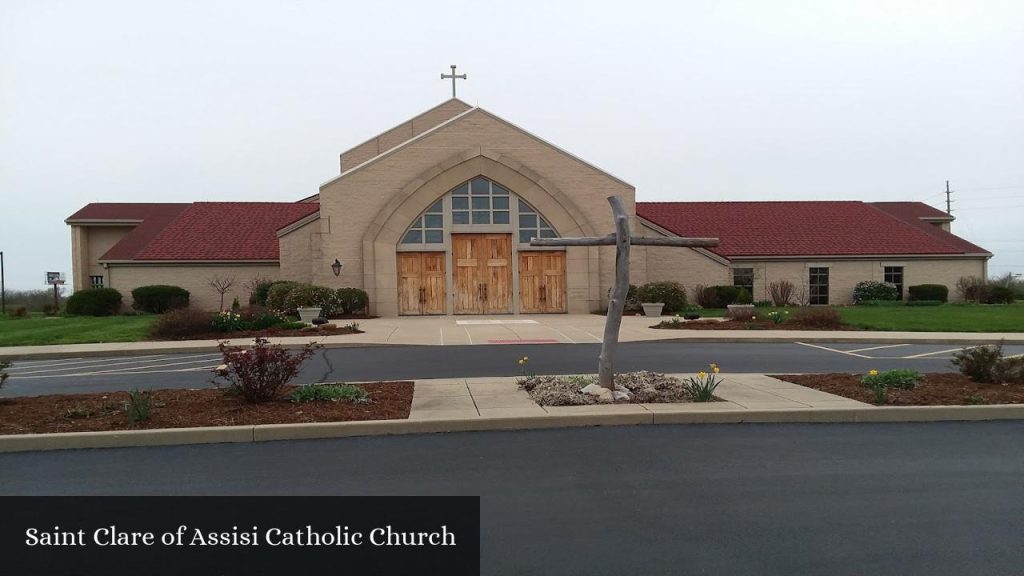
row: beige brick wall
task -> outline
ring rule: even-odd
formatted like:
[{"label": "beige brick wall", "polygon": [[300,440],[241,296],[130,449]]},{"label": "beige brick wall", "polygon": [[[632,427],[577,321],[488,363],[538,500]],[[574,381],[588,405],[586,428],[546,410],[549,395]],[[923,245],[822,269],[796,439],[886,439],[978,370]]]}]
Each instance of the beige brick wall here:
[{"label": "beige brick wall", "polygon": [[293,280],[303,282],[313,282],[314,273],[313,268],[314,264],[321,265],[320,259],[314,260],[314,254],[319,255],[320,229],[320,220],[315,220],[279,238],[280,268],[280,279]]},{"label": "beige brick wall", "polygon": [[208,310],[218,310],[221,296],[207,284],[212,277],[235,278],[235,284],[224,296],[225,307],[229,307],[236,296],[242,305],[248,304],[249,290],[245,285],[257,277],[269,280],[279,279],[279,269],[277,265],[213,265],[209,266],[191,265],[165,265],[121,266],[111,265],[109,269],[108,286],[116,289],[121,292],[126,308],[132,303],[131,290],[140,286],[162,284],[180,286],[190,292],[190,306]]},{"label": "beige brick wall", "polygon": [[85,289],[91,286],[89,276],[107,276],[106,271],[97,260],[134,228],[133,226],[90,226],[72,225],[71,229],[72,235],[72,272],[71,283],[75,290]]},{"label": "beige brick wall", "polygon": [[[394,270],[395,244],[362,244],[369,231],[371,238],[380,231],[369,229],[384,209],[397,196],[462,170],[466,179],[476,175],[471,163],[482,157],[498,160],[480,164],[484,167],[498,165],[511,174],[507,179],[495,178],[529,201],[551,220],[558,219],[548,210],[568,210],[554,196],[538,197],[539,191],[557,190],[571,201],[572,222],[583,222],[592,232],[601,234],[613,231],[614,227],[606,198],[611,195],[623,195],[629,213],[634,213],[635,192],[633,188],[486,113],[478,110],[362,169],[326,184],[320,189],[322,248],[324,262],[339,258],[347,264],[339,285],[363,287],[371,296],[371,307],[377,315],[397,314],[397,281]],[[569,256],[578,272],[568,277],[570,311],[594,310],[599,307],[612,281],[614,248],[588,249],[586,258],[580,258],[577,251]],[[429,199],[414,195],[390,212],[392,236],[400,234],[420,211],[447,191],[443,188]],[[333,285],[324,267],[314,273],[314,282]],[[508,179],[522,179],[529,173],[529,191],[510,185]],[[364,254],[374,257],[374,266],[364,266]],[[562,228],[558,232],[564,235],[581,232]],[[437,166],[453,166],[440,174]]]},{"label": "beige brick wall", "polygon": [[[907,286],[932,283],[946,285],[950,290],[950,301],[956,301],[955,283],[960,277],[973,275],[983,277],[985,273],[985,262],[984,258],[936,259],[919,258],[915,259],[867,260],[831,260],[825,259],[796,261],[733,262],[732,267],[740,268],[745,267],[754,268],[754,300],[770,300],[768,285],[772,282],[782,280],[793,282],[796,288],[795,297],[802,303],[806,302],[808,289],[808,267],[829,267],[829,303],[835,305],[852,303],[853,290],[856,283],[867,280],[883,281],[885,266],[904,266],[904,298]],[[731,273],[727,283],[732,283]]]},{"label": "beige brick wall", "polygon": [[453,99],[447,101],[436,107],[341,154],[340,159],[340,168],[342,172],[352,168],[386,151],[419,134],[436,126],[469,109],[469,104]]}]

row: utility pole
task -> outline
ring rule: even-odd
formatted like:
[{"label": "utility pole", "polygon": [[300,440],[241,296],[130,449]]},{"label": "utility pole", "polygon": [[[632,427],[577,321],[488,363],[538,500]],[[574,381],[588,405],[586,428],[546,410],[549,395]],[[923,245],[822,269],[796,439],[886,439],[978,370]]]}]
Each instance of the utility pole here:
[{"label": "utility pole", "polygon": [[951,196],[952,192],[949,185],[949,180],[946,180],[946,188],[945,192],[946,196],[946,210],[947,214],[951,215]]},{"label": "utility pole", "polygon": [[6,314],[5,289],[4,274],[3,251],[0,251],[0,314]]}]

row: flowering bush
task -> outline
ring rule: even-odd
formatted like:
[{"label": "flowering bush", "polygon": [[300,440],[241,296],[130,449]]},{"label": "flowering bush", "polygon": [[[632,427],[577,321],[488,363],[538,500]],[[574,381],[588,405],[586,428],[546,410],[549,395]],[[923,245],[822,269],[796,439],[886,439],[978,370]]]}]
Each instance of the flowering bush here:
[{"label": "flowering bush", "polygon": [[241,314],[231,311],[223,311],[213,317],[212,324],[213,329],[218,332],[225,332],[238,331],[243,329],[243,323]]},{"label": "flowering bush", "polygon": [[853,293],[853,303],[860,304],[866,301],[892,301],[897,300],[899,296],[899,292],[897,288],[894,284],[874,281],[862,281],[855,285]]},{"label": "flowering bush", "polygon": [[266,338],[256,338],[253,347],[229,346],[227,342],[220,342],[219,348],[223,357],[224,366],[215,380],[227,381],[229,391],[239,394],[248,402],[258,403],[276,399],[285,385],[298,374],[303,363],[314,354],[320,346],[313,343],[308,344],[294,354],[278,345],[271,345]]},{"label": "flowering bush", "polygon": [[714,363],[709,364],[710,373],[706,371],[698,372],[697,376],[689,378],[683,383],[687,393],[694,402],[709,402],[714,400],[714,393],[721,381],[717,376],[720,372],[720,367]]},{"label": "flowering bush", "polygon": [[774,324],[782,324],[788,319],[789,313],[788,311],[771,311],[766,313],[766,317]]}]

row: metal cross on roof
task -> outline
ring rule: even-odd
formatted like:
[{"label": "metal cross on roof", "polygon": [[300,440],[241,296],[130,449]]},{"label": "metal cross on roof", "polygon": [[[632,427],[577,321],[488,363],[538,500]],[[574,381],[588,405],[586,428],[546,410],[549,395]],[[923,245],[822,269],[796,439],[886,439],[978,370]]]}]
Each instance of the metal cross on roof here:
[{"label": "metal cross on roof", "polygon": [[446,79],[451,78],[452,82],[452,97],[455,98],[456,96],[456,79],[467,79],[467,75],[463,74],[459,75],[455,73],[456,69],[456,65],[452,65],[450,66],[452,73],[450,74],[441,73],[441,79]]}]

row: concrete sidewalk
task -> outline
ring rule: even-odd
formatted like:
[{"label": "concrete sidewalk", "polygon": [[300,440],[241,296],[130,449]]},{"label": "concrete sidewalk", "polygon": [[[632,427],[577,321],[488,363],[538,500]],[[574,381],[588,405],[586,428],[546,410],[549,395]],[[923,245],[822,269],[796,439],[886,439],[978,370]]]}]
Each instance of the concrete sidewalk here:
[{"label": "concrete sidewalk", "polygon": [[[357,321],[364,333],[351,335],[274,338],[273,342],[288,346],[300,346],[312,340],[329,347],[392,345],[496,345],[511,344],[600,343],[606,318],[599,315],[510,315],[485,317],[453,316],[382,318]],[[874,343],[965,344],[993,343],[1003,340],[1008,343],[1024,343],[1024,333],[974,333],[772,330],[662,330],[649,328],[658,320],[641,316],[626,316],[623,320],[620,336],[621,342],[654,341],[724,342],[833,342]],[[205,352],[217,349],[217,341],[143,342],[1,347],[0,359],[31,359],[183,352]],[[235,339],[232,343],[243,344],[251,340]]]}]

